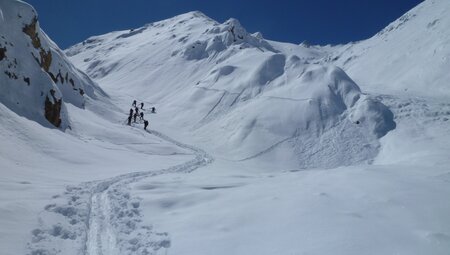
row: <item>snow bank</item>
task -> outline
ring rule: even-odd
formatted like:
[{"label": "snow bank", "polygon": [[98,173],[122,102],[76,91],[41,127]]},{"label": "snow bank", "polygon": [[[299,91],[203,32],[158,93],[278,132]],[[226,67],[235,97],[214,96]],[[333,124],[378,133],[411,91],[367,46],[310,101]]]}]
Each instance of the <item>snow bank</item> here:
[{"label": "snow bank", "polygon": [[50,126],[49,122],[55,126],[64,129],[70,125],[69,118],[65,103],[70,103],[78,107],[83,108],[86,100],[85,96],[96,98],[95,91],[104,95],[100,88],[88,77],[72,65],[66,58],[64,54],[45,34],[40,28],[36,12],[31,6],[21,1],[7,0],[1,0],[0,5],[2,22],[0,24],[0,63],[2,91],[0,95],[0,102],[18,114],[36,121],[45,126]]}]

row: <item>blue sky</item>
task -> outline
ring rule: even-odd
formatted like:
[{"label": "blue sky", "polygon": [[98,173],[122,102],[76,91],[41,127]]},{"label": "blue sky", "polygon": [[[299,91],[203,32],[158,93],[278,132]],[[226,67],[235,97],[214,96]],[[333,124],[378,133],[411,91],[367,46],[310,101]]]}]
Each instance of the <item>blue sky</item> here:
[{"label": "blue sky", "polygon": [[40,17],[41,26],[62,49],[82,41],[90,36],[102,34],[113,31],[140,27],[148,23],[172,17],[189,11],[198,10],[221,23],[231,17],[237,18],[249,32],[261,31],[266,39],[296,43],[300,43],[305,40],[315,44],[336,44],[368,38],[421,2],[421,0],[256,0],[224,0],[220,1],[210,0],[43,0],[25,0],[36,8]]}]

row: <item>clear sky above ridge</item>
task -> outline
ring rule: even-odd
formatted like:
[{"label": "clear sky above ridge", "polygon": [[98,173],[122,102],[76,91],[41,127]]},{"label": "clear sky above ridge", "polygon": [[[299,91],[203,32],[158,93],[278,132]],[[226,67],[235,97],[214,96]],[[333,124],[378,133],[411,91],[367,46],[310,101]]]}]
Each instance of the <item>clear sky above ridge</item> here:
[{"label": "clear sky above ridge", "polygon": [[231,17],[238,19],[249,32],[262,32],[264,37],[272,40],[296,43],[307,41],[314,44],[336,44],[365,39],[373,35],[390,23],[421,2],[421,0],[272,0],[127,0],[25,0],[36,8],[39,15],[41,26],[46,32],[62,49],[82,41],[91,36],[107,33],[113,31],[140,27],[144,24],[169,18],[189,11],[198,10],[221,23]]}]

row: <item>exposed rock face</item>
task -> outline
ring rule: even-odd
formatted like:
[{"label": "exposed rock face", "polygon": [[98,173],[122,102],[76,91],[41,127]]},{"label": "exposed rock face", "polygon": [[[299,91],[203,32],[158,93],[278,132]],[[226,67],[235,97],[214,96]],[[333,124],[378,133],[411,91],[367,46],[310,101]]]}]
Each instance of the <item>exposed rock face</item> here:
[{"label": "exposed rock face", "polygon": [[37,17],[35,16],[30,24],[24,26],[23,31],[26,34],[31,38],[32,42],[34,48],[38,49],[42,47],[41,44],[40,39],[38,35],[36,30],[36,26],[38,21]]},{"label": "exposed rock face", "polygon": [[0,61],[2,61],[6,56],[6,47],[2,48],[0,48]]},{"label": "exposed rock face", "polygon": [[47,95],[45,103],[45,118],[56,127],[60,127],[61,125],[61,119],[60,115],[61,111],[62,100],[55,97],[55,91],[51,89],[50,93],[51,95],[51,99],[49,99],[48,95]]},{"label": "exposed rock face", "polygon": [[69,82],[75,91],[79,91],[80,95],[83,96],[84,92],[82,88],[77,88],[73,79],[71,77],[69,80],[69,74],[67,71],[65,74],[65,80],[61,72],[61,68],[56,75],[49,70],[52,64],[52,54],[51,50],[45,50],[42,46],[36,27],[37,27],[38,21],[37,17],[34,17],[30,24],[25,25],[23,28],[23,32],[31,38],[32,44],[35,49],[39,50],[39,58],[33,55],[36,60],[39,64],[49,75],[52,79],[54,83],[64,84],[64,82]]}]

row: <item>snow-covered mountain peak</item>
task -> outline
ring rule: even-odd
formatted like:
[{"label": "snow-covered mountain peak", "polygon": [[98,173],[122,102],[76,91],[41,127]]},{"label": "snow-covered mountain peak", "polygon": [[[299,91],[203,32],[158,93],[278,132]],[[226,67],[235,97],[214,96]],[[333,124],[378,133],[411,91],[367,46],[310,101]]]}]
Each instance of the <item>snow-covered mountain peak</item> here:
[{"label": "snow-covered mountain peak", "polygon": [[261,33],[250,34],[241,24],[237,19],[231,18],[220,25],[221,29],[220,32],[224,34],[224,38],[226,45],[239,44],[243,47],[255,47],[264,50],[275,52],[272,46],[265,41]]},{"label": "snow-covered mountain peak", "polygon": [[181,14],[180,14],[171,18],[147,24],[143,27],[148,28],[154,27],[155,28],[163,28],[163,27],[171,29],[183,27],[187,30],[195,29],[195,27],[202,26],[215,25],[219,24],[218,22],[209,17],[203,13],[199,11],[193,11]]},{"label": "snow-covered mountain peak", "polygon": [[233,18],[231,18],[229,19],[223,23],[223,27],[222,32],[227,32],[229,31],[235,33],[236,37],[237,37],[236,40],[239,39],[241,39],[242,40],[244,36],[248,35],[247,31],[246,30],[237,19]]},{"label": "snow-covered mountain peak", "polygon": [[[92,37],[68,49],[65,53],[71,57],[77,55],[77,58],[84,57],[80,60],[85,63],[85,69],[93,78],[100,78],[120,67],[118,63],[105,63],[103,56],[122,54],[132,54],[135,60],[131,65],[157,54],[170,54],[169,58],[181,57],[187,60],[214,59],[222,59],[246,49],[251,49],[259,51],[275,53],[279,52],[259,34],[249,34],[237,19],[230,19],[221,24],[209,18],[201,12],[196,11],[183,14],[161,21],[148,24],[140,28],[113,32],[104,35]],[[133,52],[127,52],[132,48]]]},{"label": "snow-covered mountain peak", "polygon": [[228,49],[230,50],[229,54],[233,54],[237,50],[241,50],[247,48],[251,48],[258,49],[262,51],[268,51],[276,53],[277,51],[260,35],[253,35],[247,32],[237,19],[232,18],[221,24],[215,24],[212,26],[208,26],[203,33],[191,38],[193,39],[182,51],[185,58],[189,60],[207,58],[211,56],[215,56],[219,53]]},{"label": "snow-covered mountain peak", "polygon": [[182,14],[181,14],[169,19],[170,20],[179,20],[179,21],[183,20],[187,21],[187,20],[196,18],[203,19],[210,21],[215,21],[202,12],[198,10],[194,10],[196,11],[192,11]]}]

